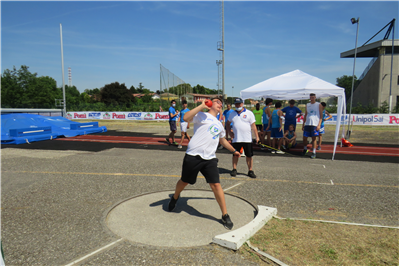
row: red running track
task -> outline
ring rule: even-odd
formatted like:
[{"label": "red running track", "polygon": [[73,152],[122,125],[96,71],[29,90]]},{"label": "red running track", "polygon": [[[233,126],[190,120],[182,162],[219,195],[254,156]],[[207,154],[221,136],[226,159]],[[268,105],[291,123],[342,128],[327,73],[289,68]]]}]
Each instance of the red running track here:
[{"label": "red running track", "polygon": [[[169,145],[165,140],[165,138],[153,137],[142,137],[120,136],[94,135],[84,135],[80,136],[66,138],[60,138],[55,140],[66,141],[74,141],[93,142],[116,143],[146,144],[147,145]],[[381,147],[365,146],[341,147],[338,145],[336,150],[336,154],[343,154],[381,156],[390,156],[399,157],[399,147]],[[322,144],[322,149],[317,151],[317,153],[333,153],[333,145],[326,144]],[[299,152],[302,151],[302,147],[297,147],[289,150],[288,152],[293,151]],[[185,139],[182,146],[187,146],[189,140]],[[175,141],[179,143],[181,138],[176,136]],[[260,150],[259,146],[254,146],[254,150]],[[311,145],[309,144],[307,149],[311,149]]]}]

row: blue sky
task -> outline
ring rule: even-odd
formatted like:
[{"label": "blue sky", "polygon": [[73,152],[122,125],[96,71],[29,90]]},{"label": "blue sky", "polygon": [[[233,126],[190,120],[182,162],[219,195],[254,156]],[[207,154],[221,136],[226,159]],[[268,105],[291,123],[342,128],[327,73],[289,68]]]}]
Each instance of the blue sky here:
[{"label": "blue sky", "polygon": [[[160,90],[160,63],[191,86],[198,84],[215,90],[218,76],[216,61],[221,58],[216,43],[221,40],[220,1],[165,1],[161,2],[149,1],[86,1],[45,1],[41,2],[27,1],[1,1],[1,74],[5,70],[26,65],[40,76],[49,76],[56,79],[58,88],[62,86],[60,35],[60,23],[62,24],[65,74],[65,83],[68,84],[68,66],[72,71],[72,83],[82,92],[86,89],[100,88],[115,81],[137,87],[140,82],[147,88],[153,91]],[[396,18],[395,39],[398,39],[398,15],[399,9],[397,1],[332,1],[293,1],[257,1],[253,2],[237,1],[224,1],[225,23],[225,94],[238,96],[240,91],[266,79],[298,69],[334,84],[337,77],[353,74],[353,59],[340,58],[340,53],[355,48],[356,26],[351,24],[350,19],[360,17],[358,47],[363,44],[394,18]],[[360,76],[371,58],[357,58],[355,75]],[[386,29],[371,41],[383,39]]]}]

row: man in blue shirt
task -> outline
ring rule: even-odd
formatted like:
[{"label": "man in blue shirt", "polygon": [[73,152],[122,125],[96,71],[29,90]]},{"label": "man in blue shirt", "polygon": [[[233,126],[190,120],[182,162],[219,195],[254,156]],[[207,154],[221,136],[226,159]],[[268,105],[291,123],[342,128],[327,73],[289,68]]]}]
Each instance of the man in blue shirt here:
[{"label": "man in blue shirt", "polygon": [[190,141],[190,137],[187,132],[187,130],[189,127],[189,123],[184,121],[184,114],[191,110],[187,108],[187,101],[183,99],[182,104],[183,108],[180,112],[180,120],[181,136],[181,140],[179,145],[178,148],[181,149],[185,137],[187,137],[188,141]]},{"label": "man in blue shirt", "polygon": [[[174,100],[171,101],[171,106],[169,109],[169,121],[170,129],[171,133],[169,135],[166,139],[166,141],[168,144],[172,144],[177,146],[178,144],[179,143],[175,142],[175,138],[174,136],[177,131],[176,121],[180,112],[175,109],[176,105],[176,101]],[[172,142],[169,141],[170,137],[172,140]]]},{"label": "man in blue shirt", "polygon": [[[225,130],[227,130],[227,128],[228,118],[231,113],[235,111],[231,109],[231,104],[227,104],[227,109],[223,112],[224,124]],[[226,131],[226,139],[229,140],[229,132]]]},{"label": "man in blue shirt", "polygon": [[[289,102],[290,105],[285,107],[281,110],[285,114],[284,133],[286,133],[289,129],[289,127],[292,123],[294,126],[294,132],[296,128],[296,119],[302,115],[302,111],[296,106],[293,104],[295,104],[295,100],[291,99]],[[300,114],[297,116],[298,112]]]}]

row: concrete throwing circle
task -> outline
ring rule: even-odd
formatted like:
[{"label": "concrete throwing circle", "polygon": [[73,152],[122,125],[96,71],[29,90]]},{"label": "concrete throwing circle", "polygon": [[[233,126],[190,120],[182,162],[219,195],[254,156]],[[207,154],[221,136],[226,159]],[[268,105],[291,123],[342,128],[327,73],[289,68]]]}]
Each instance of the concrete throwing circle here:
[{"label": "concrete throwing circle", "polygon": [[[174,211],[169,213],[167,209],[170,198],[174,191],[170,191],[156,192],[135,197],[122,202],[111,209],[106,218],[106,224],[113,233],[130,241],[145,244],[156,246],[173,247],[189,247],[206,245],[212,242],[214,236],[228,232],[221,222],[221,211],[212,191],[198,190],[184,190],[181,194]],[[234,224],[233,230],[238,229],[253,220],[256,214],[256,208],[246,201],[237,197],[225,193],[226,204],[228,212]]]}]

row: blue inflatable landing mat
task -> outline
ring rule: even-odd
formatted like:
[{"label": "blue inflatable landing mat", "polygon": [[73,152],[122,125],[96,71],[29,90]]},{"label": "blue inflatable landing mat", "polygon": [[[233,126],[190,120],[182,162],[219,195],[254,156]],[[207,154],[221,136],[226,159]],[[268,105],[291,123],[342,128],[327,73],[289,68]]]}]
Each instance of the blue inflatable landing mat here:
[{"label": "blue inflatable landing mat", "polygon": [[107,130],[105,126],[101,127],[98,126],[98,122],[92,122],[82,123],[71,121],[61,116],[51,117],[31,114],[20,113],[16,114],[1,114],[1,144],[20,144],[52,139],[62,137],[71,137],[75,136],[101,132],[106,132]]}]

